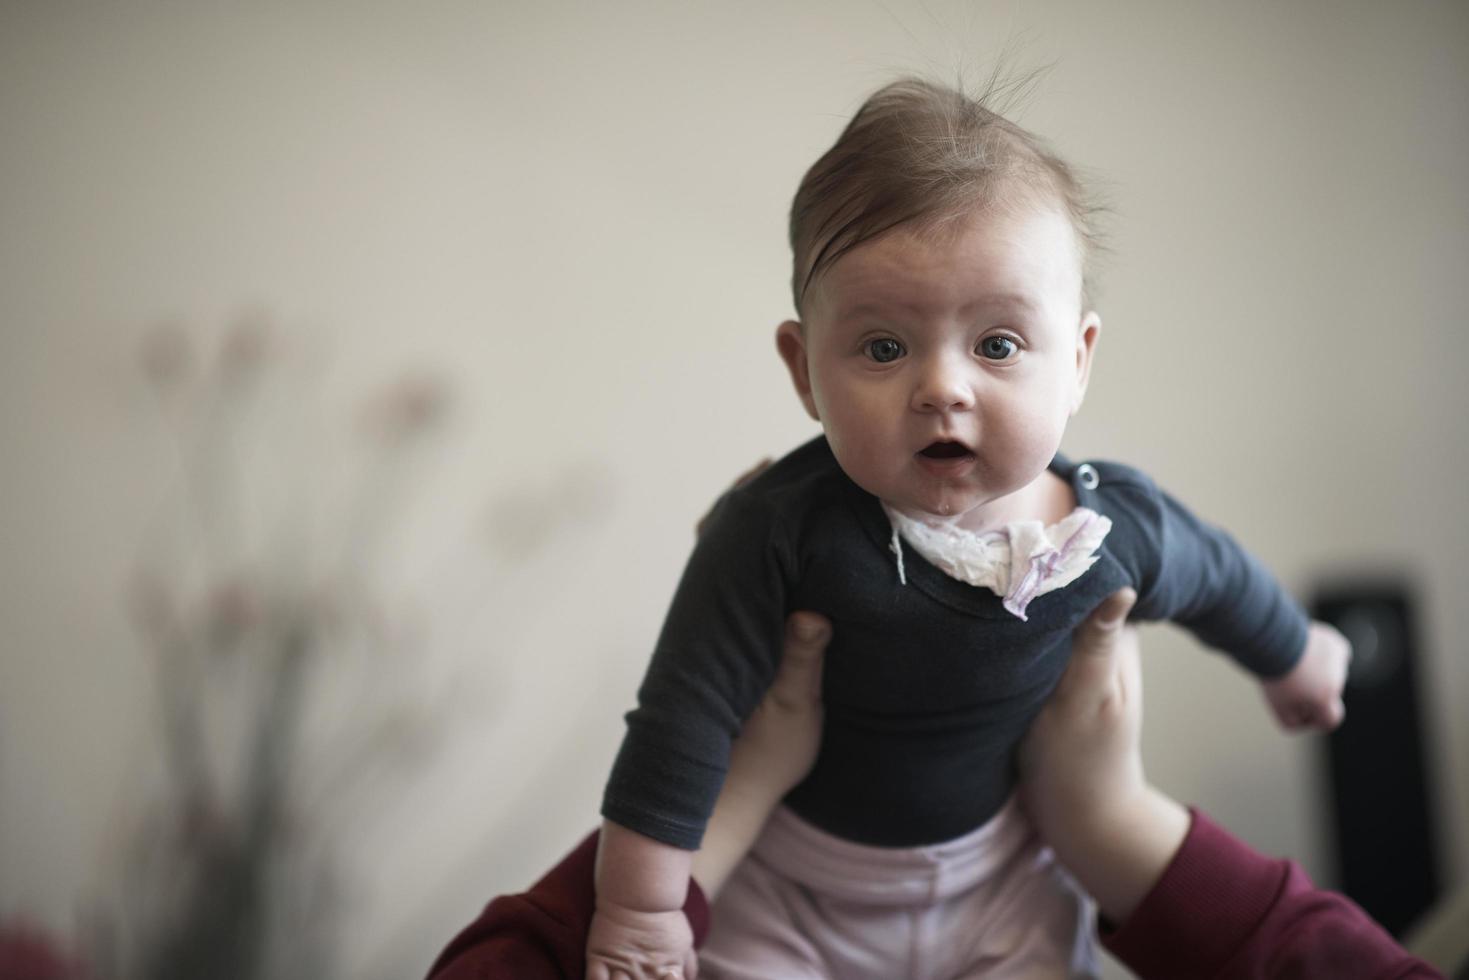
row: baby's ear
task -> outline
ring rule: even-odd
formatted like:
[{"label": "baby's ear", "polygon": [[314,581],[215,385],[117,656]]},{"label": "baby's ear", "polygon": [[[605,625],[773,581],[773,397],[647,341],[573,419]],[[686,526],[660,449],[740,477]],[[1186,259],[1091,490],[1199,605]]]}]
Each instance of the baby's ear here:
[{"label": "baby's ear", "polygon": [[776,332],[777,349],[789,372],[796,392],[808,414],[813,420],[820,421],[812,391],[806,345],[802,325],[793,319],[781,323]]},{"label": "baby's ear", "polygon": [[1097,341],[1101,330],[1101,319],[1095,311],[1088,311],[1082,318],[1079,328],[1076,347],[1076,382],[1074,398],[1070,414],[1075,415],[1082,405],[1089,381],[1089,377]]}]

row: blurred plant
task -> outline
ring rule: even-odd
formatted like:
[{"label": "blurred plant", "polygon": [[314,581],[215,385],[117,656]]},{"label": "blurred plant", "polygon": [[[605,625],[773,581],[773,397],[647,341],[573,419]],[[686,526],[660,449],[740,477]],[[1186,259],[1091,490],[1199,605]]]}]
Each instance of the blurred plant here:
[{"label": "blurred plant", "polygon": [[[437,714],[409,697],[413,680],[403,630],[372,584],[379,547],[396,518],[411,460],[447,412],[447,390],[431,377],[403,377],[370,399],[363,414],[367,471],[348,483],[350,504],[343,509],[323,504],[323,447],[311,445],[311,425],[298,400],[264,397],[284,373],[276,338],[260,318],[243,318],[225,333],[208,363],[181,328],[161,327],[147,338],[141,353],[142,370],[177,436],[184,492],[153,530],[131,592],[135,623],[154,659],[162,753],[157,792],[123,838],[114,894],[94,919],[89,958],[99,977],[123,980],[240,980],[337,975],[333,944],[342,890],[333,861],[333,836],[352,813],[370,805],[371,778],[392,761],[414,758],[428,743]],[[262,477],[286,485],[275,507],[260,506]],[[323,509],[342,518],[324,540],[313,514]],[[348,660],[360,666],[359,677],[342,681]],[[305,466],[280,465],[294,453]]]},{"label": "blurred plant", "polygon": [[[420,456],[449,412],[446,385],[427,375],[403,375],[366,399],[349,447],[321,426],[322,385],[259,316],[245,316],[206,349],[178,325],[159,326],[140,345],[140,370],[171,435],[178,490],[142,534],[142,557],[128,591],[132,619],[151,657],[158,725],[149,773],[128,782],[142,806],[117,823],[101,876],[101,899],[85,914],[79,955],[58,939],[20,920],[0,921],[0,980],[330,980],[344,973],[340,926],[354,893],[338,862],[345,832],[404,793],[405,763],[421,760],[459,707],[479,717],[511,688],[498,658],[475,649],[476,663],[495,665],[492,682],[465,686],[455,670],[435,681],[425,663],[425,646],[386,573],[401,566],[392,533],[401,526]],[[496,489],[481,533],[457,536],[454,558],[491,559],[484,567],[437,569],[428,591],[437,602],[461,594],[499,639],[536,611],[500,597],[525,592],[527,563],[550,551],[561,532],[581,528],[568,544],[586,547],[585,527],[605,520],[613,488],[609,469],[574,458],[537,481],[516,480]],[[436,618],[471,636],[456,609]]]}]

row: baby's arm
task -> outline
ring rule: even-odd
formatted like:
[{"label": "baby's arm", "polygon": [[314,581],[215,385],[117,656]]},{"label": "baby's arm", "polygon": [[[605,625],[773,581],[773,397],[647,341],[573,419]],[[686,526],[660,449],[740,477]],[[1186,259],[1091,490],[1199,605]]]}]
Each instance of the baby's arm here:
[{"label": "baby's arm", "polygon": [[693,875],[710,900],[719,892],[729,874],[755,842],[766,821],[781,799],[808,774],[817,757],[824,714],[821,701],[822,658],[830,633],[830,622],[816,613],[796,612],[787,620],[782,658],[772,686],[744,724],[732,749],[729,768],[700,849],[694,856]]},{"label": "baby's arm", "polygon": [[[702,848],[695,854],[660,843],[610,821],[604,822],[596,870],[597,907],[588,941],[588,978],[619,977],[618,969],[636,978],[635,963],[651,970],[651,977],[679,962],[677,951],[691,949],[692,939],[684,912],[691,868],[705,895],[712,899],[757,836],[774,805],[810,770],[818,750],[823,713],[820,701],[822,655],[831,630],[827,619],[800,611],[788,618],[780,667],[769,690],[744,725],[732,751],[728,775],[713,812]],[[683,965],[684,977],[693,978],[695,966]],[[682,925],[665,914],[672,908]]]},{"label": "baby's arm", "polygon": [[689,887],[692,853],[654,840],[605,819],[602,829],[595,871],[596,910],[591,922],[587,948],[587,980],[653,980],[665,976],[696,977],[697,969],[692,932],[683,910]]},{"label": "baby's arm", "polygon": [[681,911],[687,894],[693,852],[700,844],[730,764],[730,746],[742,723],[770,690],[781,648],[785,596],[795,565],[780,512],[763,497],[735,490],[722,499],[706,521],[670,607],[610,777],[602,811],[607,823],[597,869],[597,910],[588,944],[588,977],[597,980],[660,976],[676,969],[687,979],[695,975],[692,939]]},{"label": "baby's arm", "polygon": [[1326,624],[1312,621],[1263,565],[1221,529],[1203,521],[1136,470],[1108,467],[1102,481],[1115,480],[1109,499],[1123,511],[1121,518],[1142,533],[1124,538],[1123,561],[1135,568],[1139,594],[1137,613],[1141,619],[1170,619],[1191,630],[1205,644],[1225,651],[1260,680],[1267,702],[1283,728],[1333,730],[1344,716],[1341,698],[1351,647],[1342,635]]}]

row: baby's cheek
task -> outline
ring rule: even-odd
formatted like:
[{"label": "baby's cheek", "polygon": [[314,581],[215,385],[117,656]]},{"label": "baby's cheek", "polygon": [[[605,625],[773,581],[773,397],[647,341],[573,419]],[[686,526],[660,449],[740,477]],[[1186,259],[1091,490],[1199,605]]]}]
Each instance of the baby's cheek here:
[{"label": "baby's cheek", "polygon": [[883,471],[870,440],[862,435],[860,428],[849,427],[838,424],[825,424],[824,428],[830,445],[839,465],[847,476],[869,493],[881,496],[883,487],[878,486]]},{"label": "baby's cheek", "polygon": [[1065,428],[1052,412],[1018,409],[1011,412],[1002,425],[995,424],[998,420],[990,419],[987,426],[992,436],[1004,433],[1003,440],[991,440],[991,446],[1003,447],[1004,454],[1015,468],[1027,470],[1047,465],[1059,446]]}]

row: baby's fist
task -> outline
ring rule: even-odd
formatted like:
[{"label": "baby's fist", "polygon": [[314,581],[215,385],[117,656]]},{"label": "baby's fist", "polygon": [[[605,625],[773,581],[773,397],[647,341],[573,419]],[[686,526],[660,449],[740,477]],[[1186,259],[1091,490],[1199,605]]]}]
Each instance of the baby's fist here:
[{"label": "baby's fist", "polygon": [[1279,723],[1288,730],[1302,729],[1333,730],[1342,722],[1345,712],[1341,697],[1351,655],[1350,643],[1331,625],[1314,621],[1310,624],[1304,653],[1291,671],[1281,677],[1263,682],[1264,693]]},{"label": "baby's fist", "polygon": [[682,909],[670,911],[642,911],[599,900],[588,934],[586,980],[695,980],[698,971],[691,928]]}]

